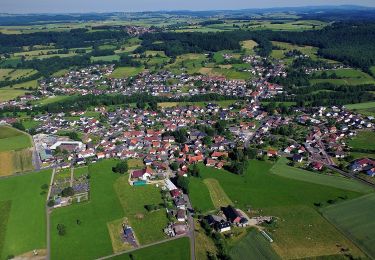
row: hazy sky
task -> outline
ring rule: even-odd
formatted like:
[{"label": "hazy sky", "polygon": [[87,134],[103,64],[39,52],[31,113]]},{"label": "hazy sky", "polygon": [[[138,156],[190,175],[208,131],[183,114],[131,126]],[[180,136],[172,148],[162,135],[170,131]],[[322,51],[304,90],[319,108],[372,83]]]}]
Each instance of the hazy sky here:
[{"label": "hazy sky", "polygon": [[116,11],[120,12],[133,11],[177,10],[207,10],[230,9],[257,8],[301,6],[312,5],[333,5],[352,4],[370,6],[375,7],[375,0],[313,0],[0,0],[0,13],[29,13],[58,12],[109,12]]}]

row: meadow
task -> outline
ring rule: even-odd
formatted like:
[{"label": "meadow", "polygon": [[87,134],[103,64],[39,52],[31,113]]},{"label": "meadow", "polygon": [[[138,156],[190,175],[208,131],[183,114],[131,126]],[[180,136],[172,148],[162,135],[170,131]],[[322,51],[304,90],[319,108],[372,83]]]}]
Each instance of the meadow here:
[{"label": "meadow", "polygon": [[375,132],[371,131],[359,131],[357,135],[350,140],[348,141],[348,145],[353,148],[364,149],[375,150]]},{"label": "meadow", "polygon": [[115,69],[111,75],[111,77],[115,78],[119,78],[130,77],[135,76],[142,72],[145,69],[142,67],[119,67]]},{"label": "meadow", "polygon": [[[76,204],[53,211],[51,217],[51,243],[52,259],[92,259],[113,253],[116,248],[116,236],[119,235],[118,228],[125,221],[131,225],[139,242],[144,244],[165,238],[162,230],[165,226],[167,222],[165,210],[150,212],[145,211],[144,205],[156,203],[161,203],[161,197],[160,190],[153,186],[138,187],[136,188],[130,186],[127,181],[128,175],[121,176],[112,172],[112,168],[116,162],[115,160],[104,160],[95,164],[91,164],[88,168],[90,176],[90,201],[86,203]],[[66,236],[59,236],[56,228],[58,223],[66,226]],[[74,171],[79,175],[86,172],[86,168],[79,168]],[[82,222],[79,226],[77,223],[77,218]]]},{"label": "meadow", "polygon": [[26,175],[11,177],[0,181],[0,259],[6,259],[10,255],[16,256],[35,249],[42,249],[46,248],[46,227],[45,223],[46,219],[45,211],[46,191],[41,189],[41,186],[49,183],[51,172],[49,169],[44,171],[38,172]]},{"label": "meadow", "polygon": [[276,175],[288,178],[321,185],[353,191],[357,192],[366,193],[374,191],[372,188],[368,186],[354,180],[338,176],[333,176],[312,172],[294,167],[292,167],[287,165],[288,160],[285,158],[280,158],[276,164],[271,168],[271,172]]},{"label": "meadow", "polygon": [[[283,258],[294,258],[315,257],[321,255],[337,255],[341,251],[335,246],[338,242],[342,245],[348,247],[353,254],[357,256],[363,256],[360,250],[353,244],[337,231],[335,233],[335,228],[322,218],[315,209],[314,203],[324,203],[329,200],[335,200],[339,197],[350,199],[360,196],[362,193],[340,189],[328,186],[282,177],[270,172],[273,165],[272,163],[253,160],[249,162],[248,171],[242,176],[236,175],[223,170],[219,170],[199,165],[201,175],[203,179],[212,178],[218,180],[222,188],[236,207],[238,207],[244,210],[250,209],[263,215],[271,215],[277,218],[277,225],[268,230],[271,235],[275,240],[272,246],[278,255]],[[191,200],[194,207],[203,207],[209,197],[205,200]],[[330,234],[325,233],[328,229]],[[305,214],[308,218],[304,218]]]},{"label": "meadow", "polygon": [[230,255],[233,260],[250,259],[268,260],[275,259],[280,259],[274,251],[267,240],[260,233],[255,230],[251,230],[246,237],[237,243],[230,251]]},{"label": "meadow", "polygon": [[30,76],[31,76],[37,73],[38,72],[32,69],[0,69],[0,81],[5,80],[15,80]]},{"label": "meadow", "polygon": [[207,187],[209,191],[211,199],[216,209],[220,209],[221,207],[225,207],[229,205],[233,205],[233,203],[222,188],[218,180],[212,178],[208,178],[203,181],[203,182]]},{"label": "meadow", "polygon": [[18,150],[31,147],[31,143],[30,136],[16,129],[6,126],[0,126],[0,152],[5,151]]},{"label": "meadow", "polygon": [[367,102],[363,103],[351,104],[345,105],[345,107],[358,113],[362,114],[366,116],[371,116],[375,117],[375,102]]},{"label": "meadow", "polygon": [[5,88],[1,88],[0,91],[0,102],[4,102],[15,99],[16,98],[20,96],[22,96],[30,92],[28,91],[19,89]]},{"label": "meadow", "polygon": [[189,197],[195,209],[201,212],[206,212],[211,211],[215,209],[215,207],[211,199],[209,191],[206,185],[200,179],[196,178],[190,178],[189,185]]},{"label": "meadow", "polygon": [[342,232],[352,239],[364,251],[372,258],[375,258],[375,247],[373,246],[375,242],[375,225],[374,221],[375,215],[374,207],[375,199],[375,194],[373,193],[359,198],[336,205],[334,205],[327,207],[322,210],[323,216],[327,218],[332,223]]},{"label": "meadow", "polygon": [[[312,84],[323,83],[328,82],[326,83],[331,83],[337,85],[353,85],[370,84],[374,84],[375,82],[374,78],[368,74],[358,69],[338,69],[334,70],[327,70],[326,72],[328,76],[331,76],[334,72],[337,76],[337,79],[330,79],[332,78],[324,79],[312,79],[310,80]],[[317,77],[322,74],[318,73]]]},{"label": "meadow", "polygon": [[185,237],[174,240],[160,244],[141,249],[135,251],[110,258],[110,259],[115,260],[127,260],[140,259],[144,260],[165,259],[170,259],[189,260],[191,259],[190,254],[190,243],[188,238]]}]

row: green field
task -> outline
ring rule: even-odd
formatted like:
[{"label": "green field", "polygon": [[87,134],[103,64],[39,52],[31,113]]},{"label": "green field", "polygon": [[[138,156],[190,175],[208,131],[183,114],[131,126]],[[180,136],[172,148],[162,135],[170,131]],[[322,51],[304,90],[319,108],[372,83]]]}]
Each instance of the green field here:
[{"label": "green field", "polygon": [[63,101],[72,97],[73,96],[52,96],[54,97],[49,97],[44,99],[38,100],[36,103],[40,105],[46,105],[57,102]]},{"label": "green field", "polygon": [[348,145],[353,148],[367,149],[371,150],[375,150],[375,132],[371,131],[360,131],[353,139],[349,140]]},{"label": "green field", "polygon": [[107,56],[101,56],[95,57],[91,57],[91,61],[94,62],[98,62],[102,61],[107,62],[118,61],[120,60],[120,56],[118,55],[109,55]]},{"label": "green field", "polygon": [[[314,203],[324,203],[329,200],[336,200],[340,197],[349,199],[359,197],[361,193],[345,190],[323,185],[282,177],[270,172],[273,165],[272,163],[252,160],[249,164],[247,172],[242,176],[236,175],[223,170],[219,170],[199,165],[201,174],[203,179],[212,178],[217,179],[225,192],[234,204],[241,209],[246,210],[250,208],[256,211],[261,211],[261,215],[268,215],[275,216],[278,220],[275,227],[271,227],[268,231],[274,239],[272,246],[280,257],[285,258],[295,258],[314,257],[322,255],[336,255],[340,253],[339,248],[335,246],[338,243],[349,248],[353,255],[359,256],[363,256],[359,249],[337,231],[335,233],[335,228],[319,215],[314,207]],[[206,200],[200,200],[192,201],[194,207],[205,207]],[[329,229],[329,235],[325,232]],[[305,234],[309,235],[307,238]]]},{"label": "green field", "polygon": [[210,196],[215,208],[219,209],[222,207],[229,206],[227,205],[232,205],[233,203],[222,188],[219,182],[215,179],[211,178],[208,178],[203,181],[204,183],[207,187],[209,191]]},{"label": "green field", "polygon": [[[337,76],[337,79],[312,79],[311,82],[312,84],[321,83],[325,83],[325,82],[334,84],[339,85],[353,85],[370,84],[374,84],[375,82],[374,78],[372,77],[368,74],[357,69],[338,69],[334,70],[327,70],[326,72],[328,76],[331,76],[334,72]],[[321,74],[320,72],[318,75]]]},{"label": "green field", "polygon": [[[153,186],[138,187],[136,188],[130,186],[127,181],[128,175],[120,176],[112,172],[112,167],[116,162],[113,160],[104,160],[95,164],[91,164],[88,169],[90,176],[90,201],[86,203],[75,204],[68,207],[55,210],[51,216],[51,243],[52,259],[93,259],[102,256],[112,254],[114,250],[109,229],[108,226],[115,222],[121,226],[122,222],[120,220],[125,218],[129,224],[133,227],[137,238],[141,243],[147,243],[155,241],[165,237],[162,230],[165,226],[167,222],[165,210],[161,210],[153,212],[146,212],[144,205],[161,202],[161,195],[159,189]],[[59,236],[56,228],[58,223],[66,226],[66,236]],[[86,171],[85,168],[79,168],[74,171],[81,175]],[[82,222],[79,226],[76,222],[77,218]],[[87,239],[89,238],[101,238],[99,239]]]},{"label": "green field", "polygon": [[0,89],[0,102],[4,102],[15,99],[20,96],[22,96],[29,92],[29,91],[18,89],[17,89],[4,88]]},{"label": "green field", "polygon": [[375,258],[375,249],[374,245],[375,241],[375,224],[374,220],[375,216],[375,212],[374,208],[375,202],[375,194],[370,194],[365,196],[333,206],[327,207],[322,210],[323,215],[341,231],[356,242],[358,246],[364,250],[371,258]]},{"label": "green field", "polygon": [[132,260],[136,259],[149,260],[160,259],[171,260],[173,259],[178,260],[191,260],[190,253],[190,244],[188,238],[182,238],[167,242],[153,246],[134,251],[130,253],[124,254],[114,257],[109,259],[116,260]]},{"label": "green field", "polygon": [[215,209],[215,208],[211,199],[209,191],[207,187],[200,179],[196,178],[190,178],[189,183],[189,197],[194,207],[195,208],[199,211],[203,212],[207,212]]},{"label": "green field", "polygon": [[7,80],[11,81],[12,80],[22,79],[22,78],[31,76],[37,73],[38,72],[32,69],[0,69],[0,81]]},{"label": "green field", "polygon": [[137,75],[144,70],[143,67],[118,67],[120,68],[116,68],[111,75],[111,77],[116,78],[120,78],[136,76]]},{"label": "green field", "polygon": [[[40,188],[44,184],[48,184],[50,179],[51,172],[47,170],[31,174],[4,179],[0,181],[0,255],[1,259],[5,259],[10,255],[17,255],[25,253],[35,249],[46,249],[46,243],[45,207],[46,193]],[[7,222],[3,221],[7,218]]]},{"label": "green field", "polygon": [[375,102],[365,102],[367,103],[363,103],[351,104],[345,105],[345,107],[358,113],[362,114],[366,116],[371,116],[375,117]]},{"label": "green field", "polygon": [[333,187],[362,193],[371,192],[375,190],[368,186],[354,180],[345,178],[344,177],[324,175],[325,174],[320,174],[293,167],[287,165],[288,160],[285,158],[280,158],[276,164],[272,167],[271,172],[279,176],[311,183]]},{"label": "green field", "polygon": [[30,136],[16,129],[6,126],[0,126],[0,152],[3,151],[19,150],[21,149],[28,148],[32,146],[30,138]]},{"label": "green field", "polygon": [[247,236],[243,239],[238,242],[230,251],[230,255],[233,260],[252,259],[267,260],[276,259],[280,259],[274,251],[267,240],[260,233],[255,230],[251,230]]}]

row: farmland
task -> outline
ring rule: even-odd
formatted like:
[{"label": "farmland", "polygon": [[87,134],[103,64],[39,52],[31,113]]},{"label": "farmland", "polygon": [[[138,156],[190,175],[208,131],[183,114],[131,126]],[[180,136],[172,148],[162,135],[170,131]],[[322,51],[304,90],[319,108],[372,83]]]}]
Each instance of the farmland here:
[{"label": "farmland", "polygon": [[[1,259],[5,259],[10,255],[19,255],[35,249],[44,249],[46,245],[45,208],[46,191],[41,189],[41,185],[48,184],[51,172],[47,170],[31,174],[3,179],[0,183],[0,210],[0,240],[0,255]],[[6,217],[8,220],[6,226],[2,225]]]},{"label": "farmland", "polygon": [[206,185],[199,179],[195,178],[191,178],[189,182],[190,198],[194,207],[198,210],[202,212],[206,212],[215,209],[214,205],[210,197],[210,194],[208,189]]},{"label": "farmland", "polygon": [[30,76],[31,76],[37,73],[37,71],[30,69],[0,69],[0,81],[5,80],[15,80]]},{"label": "farmland", "polygon": [[327,207],[322,210],[323,215],[341,231],[349,237],[372,258],[375,258],[374,237],[375,226],[373,220],[375,216],[375,211],[372,209],[375,202],[375,194],[370,194],[365,196],[333,206]]},{"label": "farmland", "polygon": [[348,142],[348,145],[353,148],[366,149],[371,150],[375,150],[375,132],[371,131],[360,131],[357,136],[352,139]]},{"label": "farmland", "polygon": [[337,76],[335,78],[319,79],[319,76],[323,74],[321,73],[317,74],[316,76],[318,79],[312,79],[311,82],[312,84],[321,83],[330,83],[338,85],[353,85],[370,84],[374,84],[375,81],[373,77],[366,73],[356,69],[338,69],[334,70],[327,70],[326,73],[328,77],[332,77],[333,73]]},{"label": "farmland", "polygon": [[256,259],[263,260],[270,259],[279,259],[278,255],[274,251],[270,245],[270,244],[260,233],[255,230],[251,230],[245,238],[240,241],[231,249],[230,253],[231,257],[235,260],[246,259]]},{"label": "farmland", "polygon": [[277,175],[288,178],[316,184],[328,186],[352,191],[364,193],[373,191],[373,189],[359,182],[345,178],[337,176],[332,176],[311,172],[301,169],[293,167],[287,165],[287,159],[281,157],[276,164],[272,167],[271,172]]},{"label": "farmland", "polygon": [[144,260],[165,259],[176,259],[187,260],[191,259],[190,256],[189,238],[181,238],[175,240],[152,246],[134,251],[133,252],[124,254],[111,258],[113,260],[125,260],[140,259]]},{"label": "farmland", "polygon": [[230,205],[234,204],[233,203],[226,194],[224,190],[222,188],[220,184],[217,180],[212,178],[208,178],[203,181],[206,185],[209,191],[211,199],[215,207],[215,208],[220,209],[220,207],[224,207]]},{"label": "farmland", "polygon": [[29,136],[25,133],[13,128],[5,126],[0,126],[0,151],[4,151],[17,150],[26,148],[31,147],[31,141]]},{"label": "farmland", "polygon": [[[224,170],[219,170],[205,167],[200,164],[200,172],[203,179],[212,178],[217,179],[225,192],[236,206],[245,210],[250,207],[251,209],[261,210],[263,214],[275,216],[279,219],[277,226],[269,230],[275,241],[273,247],[277,254],[283,257],[292,257],[296,258],[307,257],[314,257],[320,255],[334,255],[339,254],[339,249],[335,246],[338,241],[350,249],[353,255],[362,255],[359,249],[338,232],[316,212],[313,203],[322,202],[340,197],[344,197],[348,199],[358,197],[360,193],[282,177],[269,172],[273,165],[269,162],[251,161],[247,171],[243,176],[232,174]],[[192,200],[193,206],[200,208],[202,202]],[[327,236],[326,231],[331,229],[332,235]],[[304,234],[306,231],[309,235],[309,240]],[[309,216],[306,220],[304,215]]]},{"label": "farmland", "polygon": [[12,100],[20,96],[24,95],[29,92],[28,91],[19,89],[7,89],[4,88],[0,89],[0,102],[4,102],[7,101]]}]

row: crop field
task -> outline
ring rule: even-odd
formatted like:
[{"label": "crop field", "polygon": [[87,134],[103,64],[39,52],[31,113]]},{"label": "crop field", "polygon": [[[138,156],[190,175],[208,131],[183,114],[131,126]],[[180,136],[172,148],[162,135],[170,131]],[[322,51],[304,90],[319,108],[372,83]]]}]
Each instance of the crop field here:
[{"label": "crop field", "polygon": [[215,209],[215,207],[211,199],[209,191],[206,185],[200,179],[194,178],[190,178],[189,183],[189,197],[192,203],[196,209],[202,212],[207,212]]},{"label": "crop field", "polygon": [[[273,247],[279,256],[289,258],[315,257],[319,255],[335,255],[339,253],[339,249],[335,246],[338,241],[350,249],[353,255],[361,256],[359,249],[338,232],[327,235],[325,230],[336,230],[324,218],[317,213],[313,203],[324,203],[329,200],[335,200],[340,197],[348,199],[359,197],[362,193],[332,187],[283,177],[277,175],[270,172],[273,163],[251,160],[247,172],[242,176],[236,175],[223,170],[219,170],[199,165],[201,175],[203,179],[212,178],[217,179],[223,189],[235,206],[245,210],[249,208],[257,211],[261,211],[263,215],[269,215],[277,217],[280,221],[278,221],[276,227],[272,227],[271,229],[274,240]],[[192,199],[193,206],[199,208],[205,202],[204,200],[194,201]],[[308,237],[303,235],[302,228],[310,233]],[[306,220],[305,215],[309,216]]]},{"label": "crop field", "polygon": [[[0,259],[6,259],[10,255],[16,256],[30,251],[34,249],[44,249],[46,245],[45,205],[46,196],[46,192],[41,189],[42,184],[48,184],[50,179],[51,171],[47,170],[31,174],[13,177],[1,180],[0,185]],[[4,227],[4,219],[8,219]]]},{"label": "crop field", "polygon": [[321,185],[329,186],[342,189],[363,193],[372,192],[373,189],[361,183],[354,180],[342,177],[336,176],[332,176],[311,172],[301,169],[293,167],[287,165],[287,158],[280,158],[276,164],[272,167],[271,172],[279,176],[307,182],[309,182]]},{"label": "crop field", "polygon": [[375,150],[375,132],[371,131],[360,131],[355,137],[350,140],[349,139],[348,145],[353,148],[359,148],[364,149]]},{"label": "crop field", "polygon": [[18,130],[17,129],[6,126],[0,126],[0,152],[5,151],[18,150],[31,147],[31,141],[29,135]]},{"label": "crop field", "polygon": [[312,78],[311,83],[315,84],[318,83],[323,83],[325,82],[334,84],[339,85],[353,85],[370,84],[374,84],[375,81],[373,77],[366,73],[356,69],[338,69],[336,70],[330,70],[326,71],[327,75],[330,76],[334,73],[337,75],[337,79],[313,79]]},{"label": "crop field", "polygon": [[188,238],[185,237],[174,240],[160,244],[141,249],[128,253],[124,254],[111,258],[111,260],[127,260],[140,259],[144,260],[165,259],[170,259],[189,260],[191,259],[190,254],[190,243]]},{"label": "crop field", "polygon": [[145,209],[145,205],[158,205],[162,202],[160,189],[152,185],[148,185],[139,187],[130,186],[128,182],[128,176],[124,176],[115,181],[114,187],[119,199],[126,218],[134,230],[136,236],[140,244],[146,244],[166,238],[165,234],[163,232],[163,228],[165,228],[168,222],[165,209],[149,212]]},{"label": "crop field", "polygon": [[16,173],[24,172],[33,170],[32,159],[32,151],[29,149],[22,149],[24,150],[12,151],[8,151],[0,152],[0,176],[7,176]]},{"label": "crop field", "polygon": [[375,256],[375,250],[374,246],[375,240],[375,225],[374,221],[375,215],[374,207],[375,201],[375,195],[374,193],[359,198],[336,205],[327,207],[322,210],[323,215],[342,232],[347,235],[362,249],[373,259]]},{"label": "crop field", "polygon": [[211,199],[215,207],[215,208],[220,209],[220,208],[225,206],[232,205],[233,203],[222,188],[220,184],[216,179],[208,178],[203,181],[206,185],[209,191]]},{"label": "crop field", "polygon": [[255,230],[251,230],[246,237],[239,241],[230,251],[230,255],[233,260],[252,259],[266,260],[273,259],[280,259],[274,251],[267,240],[260,233]]},{"label": "crop field", "polygon": [[118,67],[120,68],[116,68],[111,75],[111,77],[116,78],[120,78],[136,76],[137,75],[145,69],[142,67]]}]

